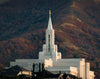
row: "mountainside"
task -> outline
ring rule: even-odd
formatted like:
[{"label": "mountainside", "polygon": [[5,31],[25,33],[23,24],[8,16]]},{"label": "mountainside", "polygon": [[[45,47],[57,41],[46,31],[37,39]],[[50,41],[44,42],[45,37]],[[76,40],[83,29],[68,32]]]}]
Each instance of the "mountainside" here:
[{"label": "mountainside", "polygon": [[72,57],[77,58],[81,57],[84,58],[91,63],[91,69],[95,71],[96,77],[95,79],[100,79],[99,72],[100,74],[100,1],[98,0],[51,0],[5,0],[1,0],[0,5],[0,66],[8,66],[10,61],[12,61],[19,58],[38,58],[38,52],[42,50],[42,46],[45,42],[45,29],[47,28],[48,18],[48,10],[51,9],[52,11],[52,16],[53,26],[55,30],[56,36],[55,34],[56,44],[58,45],[60,53],[61,51],[62,53],[63,58],[68,58]]}]

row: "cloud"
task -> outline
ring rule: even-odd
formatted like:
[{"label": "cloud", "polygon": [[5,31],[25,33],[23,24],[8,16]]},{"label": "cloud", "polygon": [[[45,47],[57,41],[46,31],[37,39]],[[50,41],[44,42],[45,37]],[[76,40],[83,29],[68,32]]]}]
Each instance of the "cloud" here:
[{"label": "cloud", "polygon": [[2,4],[9,1],[10,0],[0,0],[0,4]]}]

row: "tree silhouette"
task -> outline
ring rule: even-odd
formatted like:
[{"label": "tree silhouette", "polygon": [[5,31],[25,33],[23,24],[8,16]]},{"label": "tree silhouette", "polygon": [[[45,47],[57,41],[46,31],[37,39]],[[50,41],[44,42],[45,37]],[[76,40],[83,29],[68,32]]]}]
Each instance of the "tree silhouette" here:
[{"label": "tree silhouette", "polygon": [[35,72],[35,64],[33,62],[33,66],[32,75],[32,79],[35,79],[34,70]]}]

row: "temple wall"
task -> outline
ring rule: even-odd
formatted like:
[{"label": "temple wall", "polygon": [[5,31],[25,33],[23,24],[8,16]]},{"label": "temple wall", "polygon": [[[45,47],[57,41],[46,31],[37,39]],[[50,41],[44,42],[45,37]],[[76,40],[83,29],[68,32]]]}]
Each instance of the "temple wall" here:
[{"label": "temple wall", "polygon": [[53,66],[53,62],[52,59],[47,59],[49,60],[45,59],[44,61],[45,67],[52,67]]},{"label": "temple wall", "polygon": [[85,79],[89,79],[89,75],[90,67],[90,63],[87,62],[85,65],[85,70],[86,76],[85,74]]},{"label": "temple wall", "polygon": [[93,71],[89,71],[89,79],[94,79],[95,76]]},{"label": "temple wall", "polygon": [[80,61],[80,65],[79,72],[79,77],[82,77],[80,78],[85,79],[85,62],[84,61]]},{"label": "temple wall", "polygon": [[26,69],[31,71],[33,68],[32,69],[33,66],[33,62],[35,65],[36,63],[35,68],[36,73],[39,69],[38,68],[38,64],[40,63],[44,63],[44,61],[43,60],[35,59],[18,59],[14,62],[10,62],[10,66],[13,66],[18,65]]},{"label": "temple wall", "polygon": [[79,69],[80,65],[80,61],[82,61],[82,59],[77,59],[71,58],[73,59],[60,59],[56,61],[52,62],[54,63],[53,66],[63,66],[61,67],[66,66],[78,67]]}]

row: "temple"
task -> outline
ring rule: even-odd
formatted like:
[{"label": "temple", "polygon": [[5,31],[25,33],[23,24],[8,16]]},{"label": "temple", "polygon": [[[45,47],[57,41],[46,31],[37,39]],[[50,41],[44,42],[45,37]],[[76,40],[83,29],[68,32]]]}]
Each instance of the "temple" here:
[{"label": "temple", "polygon": [[39,67],[38,69],[39,63],[44,63],[44,66],[45,70],[46,70],[54,74],[58,74],[59,72],[63,74],[64,73],[76,76],[76,77],[84,79],[94,79],[95,76],[93,71],[90,71],[90,64],[89,62],[85,62],[85,59],[83,58],[69,58],[63,59],[60,52],[58,52],[58,49],[56,44],[55,43],[55,32],[52,25],[51,15],[51,11],[49,11],[49,15],[48,28],[47,26],[46,32],[45,39],[46,37],[46,42],[43,46],[43,51],[39,52],[39,58],[37,59],[17,59],[13,62],[10,62],[10,66],[12,67],[13,66],[18,65],[26,69],[31,71],[32,69],[33,62],[36,66],[35,67],[35,72],[39,72]]}]

